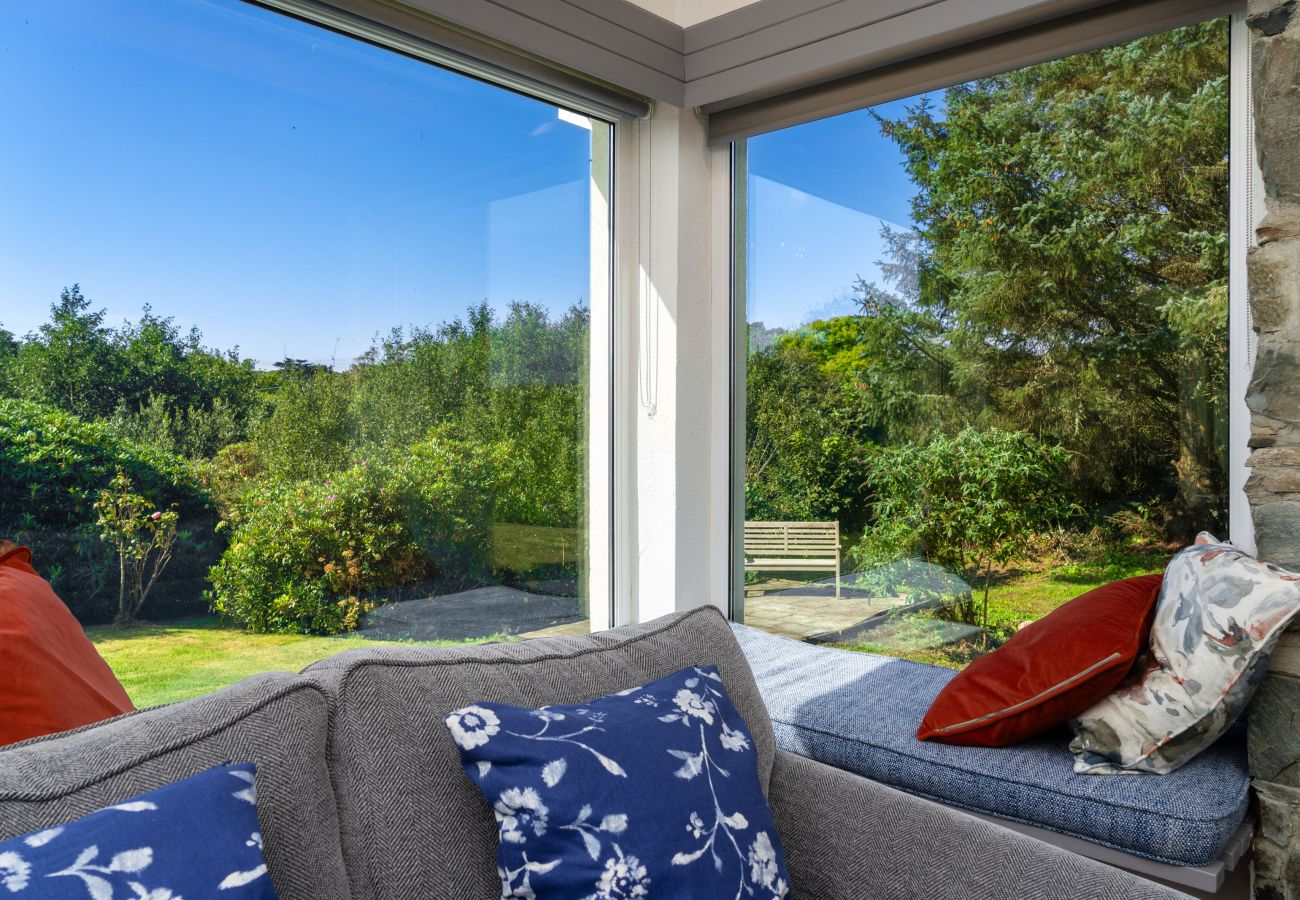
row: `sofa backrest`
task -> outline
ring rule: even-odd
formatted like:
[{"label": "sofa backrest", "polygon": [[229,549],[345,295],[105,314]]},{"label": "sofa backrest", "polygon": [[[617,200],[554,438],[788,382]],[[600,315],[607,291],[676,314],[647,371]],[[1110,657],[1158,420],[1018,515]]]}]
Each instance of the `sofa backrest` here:
[{"label": "sofa backrest", "polygon": [[501,895],[495,860],[497,829],[491,810],[460,767],[458,752],[442,721],[447,713],[480,699],[529,706],[582,702],[651,681],[691,665],[716,664],[731,699],[751,730],[758,755],[761,781],[766,791],[774,756],[773,730],[747,662],[723,616],[711,606],[602,634],[540,639],[512,644],[443,648],[383,648],[345,652],[309,667],[304,674],[319,681],[335,698],[336,710],[330,736],[330,757],[338,797],[345,858],[355,900],[424,900],[428,898],[489,898]]},{"label": "sofa backrest", "polygon": [[198,699],[134,712],[75,730],[0,748],[0,840],[59,824],[226,762],[254,762],[257,767],[257,803],[269,873],[281,900],[347,900],[349,895],[340,842],[337,807],[325,758],[330,703],[322,688],[308,679],[285,673],[267,673]]}]

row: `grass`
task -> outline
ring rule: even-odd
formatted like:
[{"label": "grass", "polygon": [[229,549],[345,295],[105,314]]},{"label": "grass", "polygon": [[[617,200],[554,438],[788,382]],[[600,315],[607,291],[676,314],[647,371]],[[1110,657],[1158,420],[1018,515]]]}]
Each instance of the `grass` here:
[{"label": "grass", "polygon": [[989,643],[981,636],[966,638],[938,646],[927,646],[934,632],[929,625],[938,623],[925,614],[913,614],[911,622],[901,621],[889,645],[867,642],[847,642],[835,645],[847,649],[876,653],[959,669],[1004,641],[1024,622],[1040,619],[1068,601],[1092,589],[1121,578],[1162,571],[1170,554],[1159,550],[1136,553],[1111,553],[1094,561],[1053,566],[1043,571],[1007,573],[992,585],[989,592]]},{"label": "grass", "polygon": [[518,572],[526,572],[537,567],[575,564],[581,560],[585,545],[585,537],[581,529],[544,526],[532,526],[509,523],[498,523],[493,526],[493,560],[496,566]]},{"label": "grass", "polygon": [[[150,623],[134,627],[96,626],[86,632],[124,686],[135,705],[140,708],[201,696],[257,673],[273,670],[296,672],[312,662],[346,649],[381,646],[395,642],[375,641],[353,635],[330,637],[284,634],[250,634],[215,617],[199,617],[164,623]],[[454,642],[433,642],[426,645],[445,645]]]}]

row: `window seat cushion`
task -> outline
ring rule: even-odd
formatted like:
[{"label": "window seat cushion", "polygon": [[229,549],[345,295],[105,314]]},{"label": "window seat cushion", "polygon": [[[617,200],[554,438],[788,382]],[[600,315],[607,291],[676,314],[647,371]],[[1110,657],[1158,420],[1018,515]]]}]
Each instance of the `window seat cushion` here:
[{"label": "window seat cushion", "polygon": [[1141,774],[1108,776],[1075,774],[1067,731],[1059,730],[1014,746],[991,748],[946,745],[916,740],[916,728],[938,692],[956,673],[952,670],[910,661],[810,645],[738,625],[732,625],[773,721],[778,747],[942,803],[1067,834],[1142,857],[1176,865],[1200,867],[1218,858],[1247,813],[1249,780],[1243,731],[1238,727],[1176,772],[1166,775]]}]

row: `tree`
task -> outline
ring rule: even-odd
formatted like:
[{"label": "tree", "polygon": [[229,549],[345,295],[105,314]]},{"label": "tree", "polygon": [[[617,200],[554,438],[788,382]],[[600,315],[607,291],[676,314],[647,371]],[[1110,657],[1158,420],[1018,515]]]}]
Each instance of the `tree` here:
[{"label": "tree", "polygon": [[90,419],[100,418],[111,414],[117,402],[116,386],[120,376],[122,363],[109,328],[105,326],[106,311],[93,309],[76,284],[62,291],[59,301],[51,305],[51,319],[25,340],[17,352],[12,378],[24,397]]},{"label": "tree", "polygon": [[12,332],[6,330],[0,323],[0,392],[10,395],[15,394],[15,386],[11,383],[13,363],[21,345]]},{"label": "tree", "polygon": [[[875,493],[872,527],[868,529],[855,553],[858,562],[867,567],[915,556],[940,565],[982,587],[983,626],[988,627],[988,593],[994,568],[1023,557],[1032,537],[1059,522],[1073,511],[1061,477],[1069,456],[1062,447],[1042,444],[1025,433],[967,428],[952,437],[941,435],[925,444],[904,444],[879,450],[870,462],[869,482]],[[958,607],[963,619],[973,624],[976,620],[972,597]]]},{"label": "tree", "polygon": [[901,118],[881,121],[882,131],[898,143],[917,191],[913,204],[917,239],[892,245],[896,264],[920,257],[918,276],[899,299],[864,284],[864,310],[887,323],[922,356],[934,359],[954,393],[983,401],[969,420],[1021,429],[1074,449],[1073,484],[1091,499],[1139,494],[1155,485],[1175,497],[1189,531],[1212,524],[1215,509],[1222,508],[1225,401],[1228,149],[1227,25],[1219,20],[1013,71],[948,89],[941,108],[923,101]]},{"label": "tree", "polygon": [[178,514],[175,508],[159,511],[150,501],[134,492],[131,479],[119,470],[109,486],[101,492],[95,504],[96,524],[101,530],[101,538],[115,549],[119,563],[119,608],[115,623],[121,627],[134,624],[159,576],[169,563],[178,537]]},{"label": "tree", "polygon": [[315,375],[333,372],[333,365],[310,362],[304,359],[286,357],[272,365],[275,369],[283,374],[308,378],[314,377]]},{"label": "tree", "polygon": [[860,526],[867,518],[864,490],[866,452],[880,434],[871,428],[870,397],[825,364],[825,339],[841,320],[831,320],[779,338],[763,350],[749,354],[746,413],[746,514],[748,518],[809,520],[834,518],[849,528]]}]

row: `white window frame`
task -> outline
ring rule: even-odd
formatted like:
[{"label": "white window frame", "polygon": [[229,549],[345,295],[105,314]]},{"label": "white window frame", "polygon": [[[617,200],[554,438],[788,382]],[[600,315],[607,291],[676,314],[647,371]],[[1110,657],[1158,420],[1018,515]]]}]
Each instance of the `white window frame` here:
[{"label": "white window frame", "polygon": [[1251,416],[1246,400],[1255,361],[1256,338],[1250,307],[1247,260],[1250,249],[1257,244],[1256,230],[1263,219],[1264,185],[1255,150],[1250,40],[1245,13],[1237,12],[1231,18],[1230,47],[1230,108],[1229,319],[1229,451],[1228,477],[1229,505],[1229,540],[1251,556],[1257,553],[1254,524],[1245,486],[1249,476]]}]

